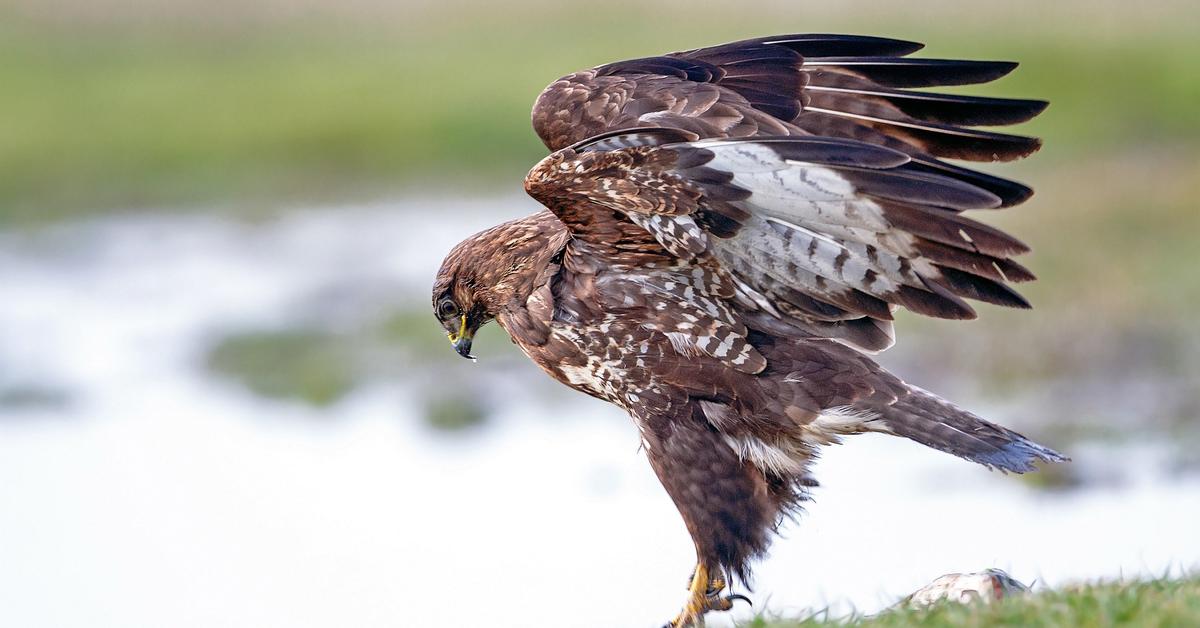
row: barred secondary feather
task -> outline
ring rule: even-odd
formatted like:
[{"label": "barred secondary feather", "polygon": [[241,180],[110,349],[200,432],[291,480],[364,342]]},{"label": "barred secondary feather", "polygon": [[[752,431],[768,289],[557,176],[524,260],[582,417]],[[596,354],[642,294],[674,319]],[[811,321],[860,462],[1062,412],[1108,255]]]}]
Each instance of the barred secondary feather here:
[{"label": "barred secondary feather", "polygon": [[975,318],[973,301],[1027,309],[1029,303],[1010,286],[1035,277],[1013,258],[1029,250],[1020,240],[965,214],[1015,206],[1033,194],[1027,186],[946,161],[1005,161],[1026,156],[1039,148],[1039,139],[975,128],[1023,123],[1045,109],[1045,101],[933,93],[920,88],[989,82],[1013,71],[1014,63],[911,58],[921,44],[883,38],[837,35],[781,35],[605,65],[564,76],[539,95],[532,112],[533,128],[553,152],[529,171],[524,188],[548,210],[475,235],[451,251],[438,274],[433,291],[435,311],[460,354],[469,355],[471,335],[494,318],[539,367],[568,386],[618,405],[632,415],[652,467],[678,508],[696,545],[697,562],[688,603],[671,626],[694,625],[707,610],[726,610],[735,597],[719,595],[731,576],[749,578],[751,561],[765,552],[771,530],[798,507],[815,484],[808,471],[820,447],[864,431],[898,435],[1001,471],[1024,472],[1065,457],[888,374],[868,356],[895,343],[893,317],[899,308],[941,319]]}]

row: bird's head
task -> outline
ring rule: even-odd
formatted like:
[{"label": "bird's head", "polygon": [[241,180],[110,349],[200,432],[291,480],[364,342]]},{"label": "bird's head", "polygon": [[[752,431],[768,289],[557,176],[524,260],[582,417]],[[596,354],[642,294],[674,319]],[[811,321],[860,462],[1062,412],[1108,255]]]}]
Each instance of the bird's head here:
[{"label": "bird's head", "polygon": [[508,222],[469,237],[450,251],[437,274],[432,293],[432,304],[435,316],[446,332],[456,352],[463,357],[474,359],[469,352],[477,329],[498,316],[507,307],[521,307],[531,292],[539,273],[565,240],[565,229],[549,211],[531,216]]},{"label": "bird's head", "polygon": [[470,352],[474,336],[478,329],[496,315],[489,293],[490,283],[483,265],[487,264],[486,255],[481,254],[478,243],[481,233],[460,243],[448,254],[438,273],[433,287],[432,300],[434,315],[447,333],[450,342],[458,354],[466,358],[474,359]]}]

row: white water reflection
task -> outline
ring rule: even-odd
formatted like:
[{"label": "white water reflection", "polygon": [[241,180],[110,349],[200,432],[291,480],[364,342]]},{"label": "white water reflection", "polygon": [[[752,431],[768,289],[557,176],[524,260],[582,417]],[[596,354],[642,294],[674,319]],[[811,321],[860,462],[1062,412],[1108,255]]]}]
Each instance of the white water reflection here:
[{"label": "white water reflection", "polygon": [[[320,310],[324,318],[352,326],[365,310],[413,300],[424,304],[431,274],[446,249],[466,233],[531,209],[526,200],[495,203],[442,202],[296,213],[278,221],[246,226],[210,217],[134,217],[63,227],[36,236],[0,234],[0,388],[34,384],[65,391],[67,403],[0,408],[0,624],[18,626],[647,626],[660,624],[680,604],[692,554],[683,526],[637,449],[636,434],[619,410],[581,398],[555,408],[518,392],[485,429],[461,437],[430,433],[416,418],[417,402],[403,380],[368,385],[328,410],[263,400],[204,373],[198,359],[214,334],[235,325],[280,325]],[[1056,585],[1076,578],[1159,573],[1200,564],[1200,479],[1161,474],[1153,445],[1071,450],[1080,465],[1133,468],[1125,482],[1066,493],[1033,493],[1016,481],[898,439],[871,436],[829,450],[816,471],[823,485],[800,524],[789,526],[759,569],[755,598],[761,607],[782,611],[819,607],[878,609],[945,572],[1001,567],[1021,579]],[[449,386],[469,387],[473,369],[488,368],[482,363],[456,365]]]}]

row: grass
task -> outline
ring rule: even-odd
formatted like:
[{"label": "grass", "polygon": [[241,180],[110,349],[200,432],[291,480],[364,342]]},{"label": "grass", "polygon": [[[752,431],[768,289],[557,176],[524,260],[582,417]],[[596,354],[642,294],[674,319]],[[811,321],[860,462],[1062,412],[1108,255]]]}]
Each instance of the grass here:
[{"label": "grass", "polygon": [[819,615],[798,620],[776,620],[760,618],[748,624],[746,628],[797,628],[813,626],[858,626],[874,628],[921,626],[934,628],[953,627],[1020,626],[1034,628],[1101,627],[1179,627],[1200,625],[1200,578],[1177,580],[1162,579],[1136,582],[1113,582],[1090,584],[1006,599],[998,603],[969,605],[946,603],[924,610],[894,609],[874,616],[833,619]]},{"label": "grass", "polygon": [[635,8],[613,5],[598,15],[530,0],[504,11],[473,3],[446,8],[422,8],[373,20],[292,19],[242,26],[130,19],[116,24],[68,24],[0,13],[0,170],[0,224],[30,223],[130,207],[346,201],[427,185],[488,186],[503,181],[510,190],[544,151],[528,126],[528,110],[537,91],[560,74],[606,61],[768,33],[800,30],[873,32],[930,42],[929,55],[1016,58],[1025,66],[1000,84],[974,91],[1049,98],[1055,105],[1025,130],[1045,136],[1049,146],[1038,166],[1136,146],[1180,145],[1189,152],[1198,144],[1200,84],[1190,61],[1200,57],[1200,42],[1182,25],[1200,17],[1196,8],[1178,4],[1179,18],[1148,26],[1134,12],[1115,4],[1108,9],[1129,19],[1122,26],[1111,16],[1079,22],[1072,11],[1056,11],[1031,24],[1019,9],[957,11],[927,0],[928,7],[951,12],[951,19],[931,22],[910,9],[801,10],[775,3],[737,14],[696,10],[682,23],[676,5],[637,6],[637,21],[625,18]]},{"label": "grass", "polygon": [[487,412],[480,401],[475,399],[461,396],[446,396],[427,399],[424,416],[427,424],[434,429],[445,432],[458,432],[482,425],[487,419]]},{"label": "grass", "polygon": [[355,365],[349,349],[333,334],[322,330],[292,329],[293,330],[233,333],[221,339],[207,354],[207,364],[212,371],[222,376],[239,382],[260,396],[277,399],[295,399],[319,407],[335,403],[351,391],[355,383]]}]

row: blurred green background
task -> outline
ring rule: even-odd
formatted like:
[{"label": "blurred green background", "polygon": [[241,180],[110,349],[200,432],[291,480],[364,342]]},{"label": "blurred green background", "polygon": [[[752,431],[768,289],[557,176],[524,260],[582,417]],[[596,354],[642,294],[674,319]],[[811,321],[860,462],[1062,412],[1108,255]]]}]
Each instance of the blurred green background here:
[{"label": "blurred green background", "polygon": [[[32,0],[5,4],[0,18],[0,229],[36,229],[61,221],[125,211],[219,212],[252,217],[283,208],[420,196],[518,194],[524,172],[545,153],[529,126],[528,111],[539,90],[559,75],[605,62],[780,32],[865,33],[924,41],[927,56],[1011,59],[1023,64],[1011,77],[967,92],[1050,99],[1050,110],[1018,131],[1043,136],[1046,148],[1029,160],[998,169],[1033,185],[1038,193],[1028,204],[986,218],[1021,235],[1036,251],[1024,261],[1041,279],[1023,289],[1038,309],[1031,313],[982,308],[982,321],[965,325],[906,319],[901,326],[901,349],[883,359],[921,384],[950,386],[1001,404],[1025,400],[1005,413],[1050,415],[1063,436],[1123,433],[1132,425],[1194,435],[1200,408],[1200,343],[1192,318],[1200,300],[1200,93],[1200,5],[1195,2],[947,2],[555,3],[539,0],[513,2],[191,2]],[[303,329],[270,336],[239,335],[213,349],[210,367],[251,381],[252,390],[326,404],[351,387],[361,364],[323,329]],[[355,332],[358,344],[375,345],[381,337],[424,354],[449,357],[424,321],[422,294],[415,305],[378,329]],[[298,373],[272,371],[269,382],[252,381],[281,360]]]}]

